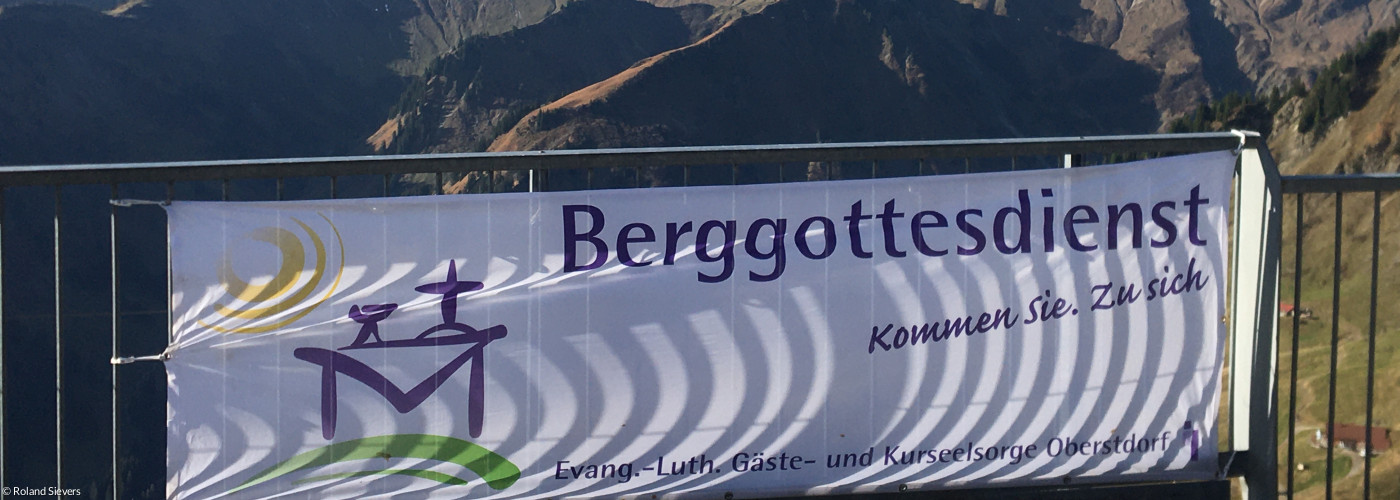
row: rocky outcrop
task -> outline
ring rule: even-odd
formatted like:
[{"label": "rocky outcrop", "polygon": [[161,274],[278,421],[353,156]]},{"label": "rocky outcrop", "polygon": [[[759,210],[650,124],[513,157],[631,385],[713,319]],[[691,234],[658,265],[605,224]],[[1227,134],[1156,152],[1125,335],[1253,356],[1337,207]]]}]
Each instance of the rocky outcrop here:
[{"label": "rocky outcrop", "polygon": [[983,9],[1036,24],[1073,38],[1114,50],[1125,59],[1141,62],[1162,74],[1162,82],[1153,100],[1166,118],[1176,117],[1194,108],[1197,104],[1233,92],[1266,91],[1297,79],[1310,80],[1316,71],[1369,33],[1395,24],[1400,17],[1400,0],[958,0]]},{"label": "rocky outcrop", "polygon": [[1269,148],[1285,174],[1393,173],[1400,172],[1400,106],[1400,46],[1391,49],[1376,69],[1372,91],[1365,103],[1320,131],[1300,132],[1299,128],[1304,104],[1304,98],[1296,97],[1281,107],[1274,117],[1274,132],[1269,138]]}]

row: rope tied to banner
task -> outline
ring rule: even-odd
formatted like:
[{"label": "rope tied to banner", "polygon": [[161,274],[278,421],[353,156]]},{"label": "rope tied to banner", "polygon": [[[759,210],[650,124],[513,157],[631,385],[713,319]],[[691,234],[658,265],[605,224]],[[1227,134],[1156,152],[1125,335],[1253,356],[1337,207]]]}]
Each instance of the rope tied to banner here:
[{"label": "rope tied to banner", "polygon": [[171,359],[173,346],[158,354],[142,356],[136,356],[114,357],[109,360],[112,365],[124,365],[138,362],[153,361],[165,362]]},{"label": "rope tied to banner", "polygon": [[1237,129],[1232,129],[1230,133],[1238,137],[1240,141],[1236,148],[1233,151],[1236,156],[1238,156],[1246,146],[1250,137],[1260,137],[1260,134],[1256,132],[1248,131]]},{"label": "rope tied to banner", "polygon": [[[115,356],[110,359],[110,364],[115,365],[123,365],[147,361],[157,361],[161,362],[168,361],[171,357],[171,348],[168,348],[159,354],[142,356],[127,356],[121,357]],[[139,199],[114,199],[109,200],[110,205],[124,208],[136,206],[158,206],[165,207],[170,205],[170,201],[159,201]]]}]

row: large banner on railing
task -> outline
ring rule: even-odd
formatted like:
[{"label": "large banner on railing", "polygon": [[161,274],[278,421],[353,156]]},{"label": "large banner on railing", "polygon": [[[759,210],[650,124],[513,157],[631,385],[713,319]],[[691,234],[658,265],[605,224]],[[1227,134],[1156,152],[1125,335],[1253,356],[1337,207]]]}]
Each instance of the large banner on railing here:
[{"label": "large banner on railing", "polygon": [[168,494],[175,498],[260,497],[305,493],[320,497],[400,496],[526,498],[721,495],[745,497],[940,488],[1215,478],[1217,471],[1217,412],[1224,332],[1225,231],[1235,155],[1221,151],[1113,166],[985,174],[763,185],[258,203],[175,203],[169,207],[175,338],[165,363],[169,374]]}]

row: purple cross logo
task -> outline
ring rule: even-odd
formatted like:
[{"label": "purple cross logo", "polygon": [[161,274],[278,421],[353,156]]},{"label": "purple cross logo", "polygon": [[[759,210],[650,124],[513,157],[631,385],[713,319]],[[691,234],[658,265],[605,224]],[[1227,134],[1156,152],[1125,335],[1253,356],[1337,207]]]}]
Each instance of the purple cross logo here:
[{"label": "purple cross logo", "polygon": [[1193,428],[1193,422],[1188,420],[1184,424],[1181,435],[1183,442],[1189,445],[1191,450],[1191,461],[1196,461],[1199,455],[1200,441],[1200,431]]},{"label": "purple cross logo", "polygon": [[[487,343],[507,336],[507,328],[500,324],[481,331],[456,320],[458,294],[483,289],[483,283],[471,281],[457,281],[455,260],[450,262],[445,281],[415,287],[418,292],[442,296],[441,305],[442,322],[425,330],[413,338],[384,340],[380,337],[379,322],[386,320],[398,307],[397,303],[353,305],[347,316],[361,325],[357,336],[350,344],[336,350],[308,347],[294,349],[294,357],[322,367],[321,386],[321,416],[323,437],[328,440],[334,437],[337,417],[338,375],[343,374],[371,388],[382,396],[400,413],[406,413],[418,407],[464,364],[471,362],[468,392],[468,425],[471,438],[479,437],[482,429],[484,410],[484,349]],[[469,348],[438,369],[435,373],[406,392],[373,368],[339,351],[447,346],[447,345],[473,344]]]}]

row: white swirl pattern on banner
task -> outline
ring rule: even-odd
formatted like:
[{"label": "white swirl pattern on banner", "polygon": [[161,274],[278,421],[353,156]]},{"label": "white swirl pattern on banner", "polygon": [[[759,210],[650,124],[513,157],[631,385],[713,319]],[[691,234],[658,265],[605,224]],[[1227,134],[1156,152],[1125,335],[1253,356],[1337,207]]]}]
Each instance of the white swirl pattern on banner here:
[{"label": "white swirl pattern on banner", "polygon": [[[174,498],[300,495],[540,498],[733,493],[754,496],[998,485],[1213,477],[1215,473],[1215,421],[1221,365],[1225,218],[1232,155],[1215,153],[1093,169],[811,184],[382,200],[241,204],[176,204],[171,208],[176,343],[170,352],[169,495]],[[221,256],[250,233],[294,258],[292,234],[321,241],[303,264]],[[1127,203],[1139,204],[1140,242],[1127,230],[1113,243],[1080,206],[1125,216]],[[227,312],[220,276],[239,276],[242,302],[247,318]],[[301,294],[260,310],[256,300],[278,287]],[[943,224],[918,226],[916,211],[942,212]],[[926,242],[896,228],[907,225],[945,238]],[[707,233],[714,243],[728,231],[726,245],[698,249],[693,241]],[[1130,283],[1141,298],[1119,305],[1112,300]],[[1025,234],[1026,250],[997,251],[1017,234]],[[950,255],[926,256],[914,245],[939,246]],[[979,237],[980,255],[955,255]],[[765,251],[785,247],[785,268]],[[1069,250],[1085,240],[1100,245],[1095,250]],[[942,338],[959,318],[965,332]],[[782,274],[770,283],[753,278],[769,271]],[[733,250],[728,265],[713,252]],[[1170,214],[1170,232],[1154,210]],[[1074,309],[1053,310],[1061,297]],[[623,246],[646,247],[622,257]]]}]

